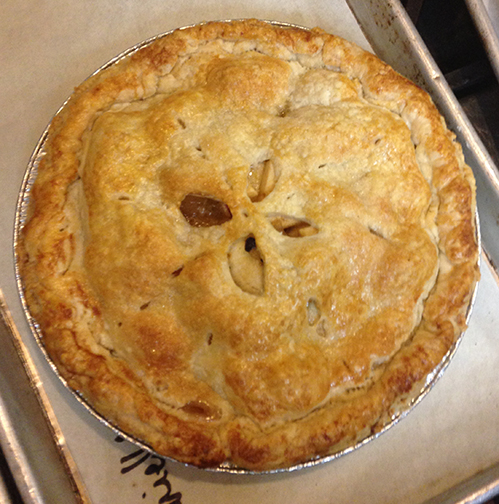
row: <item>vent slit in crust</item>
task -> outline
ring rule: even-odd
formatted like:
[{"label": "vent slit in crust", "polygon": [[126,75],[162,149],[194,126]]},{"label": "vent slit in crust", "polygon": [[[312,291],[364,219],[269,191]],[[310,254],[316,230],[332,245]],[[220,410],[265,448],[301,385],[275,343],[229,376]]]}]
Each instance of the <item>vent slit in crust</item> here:
[{"label": "vent slit in crust", "polygon": [[307,306],[307,316],[308,324],[311,326],[316,325],[319,320],[321,316],[320,308],[319,307],[316,300],[314,298],[310,298],[307,303],[306,308]]},{"label": "vent slit in crust", "polygon": [[318,233],[319,229],[306,220],[300,218],[279,214],[273,214],[268,216],[273,227],[283,235],[294,238],[298,238],[312,236]]},{"label": "vent slit in crust", "polygon": [[250,294],[259,296],[264,293],[264,260],[258,249],[254,235],[252,235],[236,240],[230,247],[227,255],[230,273],[235,284],[243,291]]},{"label": "vent slit in crust", "polygon": [[264,161],[255,165],[251,166],[248,176],[247,194],[252,202],[259,202],[263,200],[273,191],[278,179],[278,173],[277,173],[273,162],[270,158]]}]

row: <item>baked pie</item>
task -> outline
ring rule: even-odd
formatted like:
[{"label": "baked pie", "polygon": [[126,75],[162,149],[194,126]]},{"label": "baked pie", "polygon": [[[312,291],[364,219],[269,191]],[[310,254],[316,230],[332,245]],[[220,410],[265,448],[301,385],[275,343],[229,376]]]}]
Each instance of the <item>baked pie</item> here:
[{"label": "baked pie", "polygon": [[79,87],[50,124],[17,254],[19,269],[30,313],[39,324],[45,349],[65,381],[106,420],[161,455],[202,467],[226,465],[256,471],[287,468],[329,456],[381,431],[418,395],[445,359],[466,326],[467,313],[479,274],[474,179],[458,145],[427,94],[369,53],[336,36],[320,31],[247,20],[202,24],[163,35],[98,72]]}]

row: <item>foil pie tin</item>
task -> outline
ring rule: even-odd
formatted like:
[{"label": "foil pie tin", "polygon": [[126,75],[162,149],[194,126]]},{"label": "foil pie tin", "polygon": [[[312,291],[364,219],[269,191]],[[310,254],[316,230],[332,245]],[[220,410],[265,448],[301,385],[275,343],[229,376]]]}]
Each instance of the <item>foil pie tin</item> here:
[{"label": "foil pie tin", "polygon": [[[43,334],[36,320],[31,314],[25,297],[23,280],[20,274],[18,248],[23,228],[27,219],[31,190],[37,176],[38,166],[45,153],[45,147],[48,137],[48,133],[53,120],[66,107],[67,99],[49,123],[40,138],[28,163],[19,194],[16,211],[14,229],[14,253],[16,281],[23,309],[30,328],[38,346],[53,371],[73,396],[90,414],[117,434],[142,449],[163,458],[178,463],[176,460],[157,454],[150,446],[119,428],[93,408],[79,392],[70,387],[59,371],[45,348]],[[464,331],[458,337],[439,364],[418,386],[414,386],[409,396],[402,399],[398,404],[394,404],[386,417],[379,420],[376,432],[364,432],[359,434],[356,440],[339,447],[335,452],[329,455],[317,457],[289,467],[264,471],[254,471],[239,467],[229,462],[213,467],[202,469],[211,472],[241,474],[269,474],[301,470],[329,462],[345,455],[376,439],[406,416],[430,391],[442,375],[452,359],[463,337]],[[98,74],[130,55],[177,30],[175,29],[150,38],[126,50],[97,69],[91,76]],[[478,286],[477,282],[467,310],[467,322],[471,315]],[[274,25],[308,30],[306,28],[294,24],[271,21],[266,21]],[[481,243],[478,213],[475,213],[478,247],[481,252]],[[183,30],[197,25],[189,25],[178,29]],[[229,22],[234,20],[223,20]]]}]

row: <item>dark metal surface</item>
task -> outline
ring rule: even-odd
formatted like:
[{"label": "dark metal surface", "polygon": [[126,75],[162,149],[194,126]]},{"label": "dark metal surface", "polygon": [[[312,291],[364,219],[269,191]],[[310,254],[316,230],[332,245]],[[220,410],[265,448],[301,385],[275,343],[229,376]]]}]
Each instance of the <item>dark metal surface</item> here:
[{"label": "dark metal surface", "polygon": [[480,138],[497,165],[499,165],[499,84],[490,61],[491,51],[484,46],[485,33],[480,34],[477,28],[477,22],[473,20],[473,13],[470,9],[471,0],[403,0],[407,11],[428,49],[477,132]]},{"label": "dark metal surface", "polygon": [[22,499],[5,457],[0,447],[0,503],[5,504],[22,504]]},{"label": "dark metal surface", "polygon": [[482,0],[466,0],[468,11],[472,18],[476,29],[480,37],[487,54],[488,59],[497,79],[499,80],[499,38],[496,32],[499,26],[495,26],[494,22]]}]

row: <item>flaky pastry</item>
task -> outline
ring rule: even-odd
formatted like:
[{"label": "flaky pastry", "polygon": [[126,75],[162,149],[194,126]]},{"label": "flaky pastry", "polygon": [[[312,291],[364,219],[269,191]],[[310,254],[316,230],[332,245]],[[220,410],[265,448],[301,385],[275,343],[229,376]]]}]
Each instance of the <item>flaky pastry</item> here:
[{"label": "flaky pastry", "polygon": [[323,32],[249,21],[205,23],[160,37],[91,77],[77,89],[50,126],[17,256],[28,307],[41,329],[46,350],[66,382],[104,418],[160,454],[202,467],[224,464],[260,471],[284,468],[331,455],[379,431],[417,395],[466,327],[467,310],[479,275],[474,180],[457,143],[427,94],[373,55],[340,38]]}]

